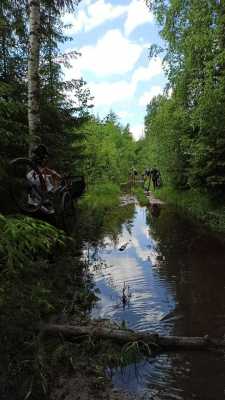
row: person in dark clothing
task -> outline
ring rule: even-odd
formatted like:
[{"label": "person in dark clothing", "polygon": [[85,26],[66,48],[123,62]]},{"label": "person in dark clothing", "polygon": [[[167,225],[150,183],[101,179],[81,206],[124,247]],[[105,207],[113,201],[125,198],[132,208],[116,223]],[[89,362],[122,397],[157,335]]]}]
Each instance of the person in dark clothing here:
[{"label": "person in dark clothing", "polygon": [[147,182],[147,186],[146,190],[149,191],[151,182],[151,172],[150,168],[146,168],[148,169],[145,169],[145,181]]},{"label": "person in dark clothing", "polygon": [[157,186],[157,182],[158,176],[159,171],[155,168],[154,168],[152,169],[151,170],[151,177],[153,185],[153,189],[155,190]]},{"label": "person in dark clothing", "polygon": [[32,150],[32,159],[37,165],[42,166],[44,160],[47,160],[49,156],[49,153],[46,146],[42,144],[41,144],[37,146]]},{"label": "person in dark clothing", "polygon": [[135,185],[138,179],[138,171],[134,168],[133,172],[134,176],[134,185]]},{"label": "person in dark clothing", "polygon": [[138,174],[137,170],[133,167],[132,167],[130,171],[130,175],[129,173],[131,180],[131,185],[135,185]]},{"label": "person in dark clothing", "polygon": [[156,182],[156,186],[159,187],[161,186],[161,175],[159,170],[157,170],[156,178],[157,178]]}]

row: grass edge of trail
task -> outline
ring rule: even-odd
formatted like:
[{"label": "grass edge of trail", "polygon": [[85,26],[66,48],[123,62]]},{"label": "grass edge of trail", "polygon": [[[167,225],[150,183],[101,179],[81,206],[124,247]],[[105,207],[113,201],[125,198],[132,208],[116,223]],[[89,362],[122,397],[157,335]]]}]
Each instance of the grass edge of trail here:
[{"label": "grass edge of trail", "polygon": [[137,199],[141,206],[148,206],[149,204],[149,199],[147,198],[143,188],[139,187],[134,187],[132,191],[132,193]]},{"label": "grass edge of trail", "polygon": [[[10,371],[5,367],[6,374],[1,377],[1,387],[3,399],[7,399],[11,389],[22,399],[32,395],[33,399],[44,398],[58,400],[62,398],[68,390],[68,385],[71,391],[79,392],[82,398],[98,399],[126,400],[131,398],[127,393],[114,391],[110,380],[105,373],[108,361],[119,362],[120,353],[113,350],[110,342],[102,352],[101,341],[94,343],[88,337],[84,344],[70,345],[61,338],[50,340],[45,343],[39,337],[39,324],[47,320],[70,321],[72,317],[79,324],[81,320],[85,323],[90,306],[96,299],[95,289],[92,283],[91,275],[87,271],[87,267],[81,259],[80,247],[71,238],[64,236],[63,232],[45,222],[22,216],[14,217],[2,217],[0,222],[6,227],[4,237],[4,247],[9,252],[3,254],[3,247],[0,242],[0,261],[4,262],[1,266],[0,305],[4,312],[1,316],[1,322],[8,330],[4,329],[5,347],[6,352],[2,366],[10,360]],[[107,182],[102,185],[97,184],[86,200],[94,209],[94,213],[102,210],[104,216],[117,209],[120,201],[120,191],[118,186]],[[91,359],[97,351],[100,356],[91,363]],[[22,251],[23,259],[19,256],[17,247]],[[15,335],[17,339],[14,344]]]},{"label": "grass edge of trail", "polygon": [[117,184],[110,182],[97,182],[92,184],[88,187],[87,191],[83,197],[79,201],[79,206],[84,208],[87,207],[92,209],[92,210],[100,208],[105,210],[119,206],[121,192],[120,188]]},{"label": "grass edge of trail", "polygon": [[208,197],[205,193],[193,189],[180,191],[168,186],[164,186],[155,190],[155,196],[169,204],[188,212],[190,216],[197,219],[205,224],[210,229],[215,232],[221,233],[225,233],[225,204],[219,204],[214,201]]}]

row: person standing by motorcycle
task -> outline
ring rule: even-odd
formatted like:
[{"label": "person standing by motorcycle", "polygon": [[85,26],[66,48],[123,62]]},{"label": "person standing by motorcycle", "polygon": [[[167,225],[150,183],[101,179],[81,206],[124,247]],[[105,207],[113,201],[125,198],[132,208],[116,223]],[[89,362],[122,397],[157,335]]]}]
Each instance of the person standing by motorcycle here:
[{"label": "person standing by motorcycle", "polygon": [[155,168],[151,169],[151,177],[153,185],[153,189],[155,190],[157,186],[157,183],[159,171]]},{"label": "person standing by motorcycle", "polygon": [[[43,144],[39,144],[32,152],[32,156],[31,158],[35,166],[36,167],[27,173],[27,178],[30,183],[36,187],[36,191],[34,191],[32,195],[29,195],[28,203],[35,205],[39,200],[37,197],[45,192],[49,192],[53,191],[57,188],[60,183],[62,179],[61,175],[56,172],[55,170],[51,169],[47,166],[48,164],[49,154],[47,148]],[[55,212],[52,206],[49,201],[46,201],[44,205],[40,209],[47,214],[51,214]]]}]

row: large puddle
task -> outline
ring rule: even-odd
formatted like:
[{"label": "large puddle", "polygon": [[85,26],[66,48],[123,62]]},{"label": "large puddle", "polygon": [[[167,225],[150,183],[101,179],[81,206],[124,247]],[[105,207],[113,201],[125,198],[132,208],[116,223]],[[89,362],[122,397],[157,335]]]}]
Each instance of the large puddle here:
[{"label": "large puddle", "polygon": [[[116,321],[124,322],[127,326],[136,330],[153,330],[162,334],[193,336],[201,336],[207,334],[214,337],[225,335],[225,246],[217,239],[175,211],[166,207],[162,209],[159,215],[151,215],[150,210],[135,203],[133,206],[132,217],[122,223],[119,230],[112,235],[106,234],[100,245],[89,249],[88,254],[96,285],[100,290],[100,300],[93,311],[93,317],[111,318]],[[219,400],[225,398],[225,357],[223,352],[171,352],[158,355],[148,360],[128,367],[122,371],[115,371],[113,378],[114,384],[119,388],[139,393],[146,399],[162,400],[167,399],[182,399]],[[124,304],[122,300],[124,292],[128,301]]]}]

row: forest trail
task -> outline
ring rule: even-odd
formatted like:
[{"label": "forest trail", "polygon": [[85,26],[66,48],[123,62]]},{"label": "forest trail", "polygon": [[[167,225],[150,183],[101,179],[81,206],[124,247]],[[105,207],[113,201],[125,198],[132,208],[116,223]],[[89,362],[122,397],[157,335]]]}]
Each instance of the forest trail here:
[{"label": "forest trail", "polygon": [[165,202],[164,202],[156,197],[154,192],[150,191],[149,191],[146,193],[146,197],[149,199],[150,205],[155,206],[153,205],[157,205],[162,206],[160,205],[165,205]]}]

